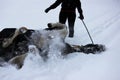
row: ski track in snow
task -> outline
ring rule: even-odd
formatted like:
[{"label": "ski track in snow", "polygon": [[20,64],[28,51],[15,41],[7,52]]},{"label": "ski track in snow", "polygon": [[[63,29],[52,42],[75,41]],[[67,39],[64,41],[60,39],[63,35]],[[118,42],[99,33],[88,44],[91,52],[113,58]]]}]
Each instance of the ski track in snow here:
[{"label": "ski track in snow", "polygon": [[[117,12],[113,14],[112,12],[112,14],[108,12],[108,15],[107,13],[101,16],[100,15],[98,19],[94,19],[98,22],[92,21],[91,22],[92,25],[88,26],[90,25],[87,25],[89,31],[93,39],[93,41],[95,40],[95,44],[96,42],[96,40],[99,40],[99,36],[98,38],[97,36],[102,33],[104,33],[105,30],[111,27],[112,27],[112,25],[117,23],[120,22],[120,11],[117,11]],[[83,35],[81,36],[85,38],[81,39],[83,43],[91,43],[90,39],[87,33],[88,32],[83,32],[85,33],[80,35]],[[93,26],[92,27],[94,28],[89,29],[89,27]],[[118,25],[115,27],[120,27]],[[94,39],[95,38],[97,37],[98,39]],[[85,41],[88,40],[89,39],[89,41]],[[120,31],[115,31],[118,32]],[[105,20],[104,18],[105,16]]]},{"label": "ski track in snow", "polygon": [[[120,12],[118,12],[118,13],[113,15],[113,13],[110,18],[106,20],[98,26],[91,31],[91,33],[92,31],[94,35],[95,33],[98,34],[99,34],[108,28],[111,27],[112,24],[114,24],[120,20]],[[107,15],[108,15],[108,14],[107,13]]]}]

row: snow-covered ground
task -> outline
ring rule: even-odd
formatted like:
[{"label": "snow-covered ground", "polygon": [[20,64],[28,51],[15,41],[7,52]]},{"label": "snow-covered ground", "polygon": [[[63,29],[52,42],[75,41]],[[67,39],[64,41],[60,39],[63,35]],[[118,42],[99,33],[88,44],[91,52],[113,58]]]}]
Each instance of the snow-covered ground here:
[{"label": "snow-covered ground", "polygon": [[[120,30],[119,32],[120,26],[120,0],[81,0],[85,18],[84,20],[88,28],[95,43],[105,44],[107,48],[108,49],[104,52],[100,54],[92,55],[94,54],[88,54],[88,55],[80,53],[76,53],[69,55],[66,59],[62,59],[54,57],[49,60],[49,61],[45,63],[43,62],[39,63],[33,62],[26,60],[25,64],[22,69],[18,70],[14,67],[13,66],[9,66],[2,68],[0,66],[0,80],[120,80],[120,48],[120,44],[119,39],[120,41]],[[51,10],[48,14],[44,13],[44,10],[56,0],[46,0],[42,1],[38,0],[0,0],[0,30],[6,27],[14,27],[18,28],[22,26],[26,26],[29,28],[37,29],[41,29],[45,28],[47,23],[50,22],[57,22],[58,20],[58,15],[60,7],[60,6],[55,10]],[[71,44],[76,44],[83,45],[91,42],[82,23],[79,19],[76,19],[75,30],[75,37],[72,39],[67,37],[65,41]],[[53,50],[54,55],[56,53],[57,55],[57,52]]]}]

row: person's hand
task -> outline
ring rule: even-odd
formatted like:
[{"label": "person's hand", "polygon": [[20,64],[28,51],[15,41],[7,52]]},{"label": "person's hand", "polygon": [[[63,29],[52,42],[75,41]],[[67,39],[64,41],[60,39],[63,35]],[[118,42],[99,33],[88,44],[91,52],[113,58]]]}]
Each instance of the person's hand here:
[{"label": "person's hand", "polygon": [[83,13],[82,15],[81,13],[79,17],[82,21],[84,18]]},{"label": "person's hand", "polygon": [[48,13],[50,9],[48,8],[44,11],[47,13]]}]

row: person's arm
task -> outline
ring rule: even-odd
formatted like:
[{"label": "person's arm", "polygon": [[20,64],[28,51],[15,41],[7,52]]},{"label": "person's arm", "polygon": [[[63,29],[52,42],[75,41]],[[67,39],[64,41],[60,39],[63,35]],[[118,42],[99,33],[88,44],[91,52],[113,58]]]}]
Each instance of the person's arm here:
[{"label": "person's arm", "polygon": [[77,0],[77,1],[76,5],[77,3],[77,8],[80,15],[79,17],[82,21],[84,19],[83,12],[81,6],[81,4],[80,0]]},{"label": "person's arm", "polygon": [[50,10],[55,8],[61,4],[62,0],[58,0],[49,7],[45,10],[46,13]]}]

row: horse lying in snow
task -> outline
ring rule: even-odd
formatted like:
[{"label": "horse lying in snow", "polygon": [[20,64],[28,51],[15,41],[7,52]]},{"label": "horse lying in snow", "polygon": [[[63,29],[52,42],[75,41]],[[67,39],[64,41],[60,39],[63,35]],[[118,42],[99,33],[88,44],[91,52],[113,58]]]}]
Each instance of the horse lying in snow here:
[{"label": "horse lying in snow", "polygon": [[[61,55],[65,55],[64,56],[70,53],[78,51],[77,50],[77,45],[76,47],[70,46],[67,42],[66,44],[65,39],[68,33],[66,25],[59,23],[55,23],[53,24],[49,23],[48,26],[49,27],[45,29],[40,31],[36,31],[31,35],[30,46],[31,46],[31,44],[35,46],[30,47],[28,45],[28,53],[27,53],[14,57],[8,61],[10,64],[15,65],[18,67],[16,68],[21,68],[23,66],[25,58],[29,55],[27,54],[31,54],[31,53],[33,54],[33,52],[37,52],[38,53],[34,53],[34,55],[38,54],[39,53],[38,57],[39,56],[41,56],[44,61],[48,59],[49,58],[49,54],[51,49],[50,47],[55,48],[61,52]],[[55,43],[54,40],[56,40],[60,43]],[[39,50],[39,52],[37,51],[35,50]]]},{"label": "horse lying in snow", "polygon": [[[5,48],[9,48],[9,46],[15,47],[16,43],[14,46],[13,43],[16,42],[17,42],[17,47],[21,49],[21,51],[12,51],[20,54],[18,56],[17,53],[14,57],[13,54],[11,58],[9,58],[8,62],[11,64],[16,64],[17,66],[17,68],[21,68],[24,63],[25,58],[26,58],[29,53],[27,52],[31,52],[34,56],[35,55],[39,53],[39,57],[40,55],[44,61],[45,60],[49,58],[49,54],[50,54],[52,48],[60,51],[61,55],[65,56],[65,55],[75,52],[80,52],[91,53],[96,50],[97,51],[99,50],[100,51],[98,47],[97,48],[95,47],[91,50],[91,48],[89,51],[89,47],[94,46],[96,46],[97,45],[93,45],[89,44],[91,45],[81,46],[75,45],[71,45],[65,42],[65,39],[68,33],[67,28],[65,24],[57,23],[49,23],[48,26],[49,27],[45,29],[40,31],[31,30],[27,31],[29,30],[25,28],[20,28],[19,30],[15,30],[15,33],[12,35],[13,36],[7,39],[4,39],[3,43],[2,41],[2,47]],[[27,51],[23,50],[24,46],[27,46],[28,47]],[[37,52],[39,52],[34,54],[30,51],[36,52],[36,50],[38,50]],[[20,41],[18,40],[24,37],[25,38]],[[33,45],[35,46],[30,47],[28,46]],[[21,42],[26,42],[28,43],[23,43]],[[56,41],[57,39],[58,43]],[[20,45],[21,43],[22,45],[22,46]],[[93,50],[94,48],[96,49],[94,50]],[[22,54],[21,52],[22,50]],[[16,41],[17,40],[19,41]]]}]

